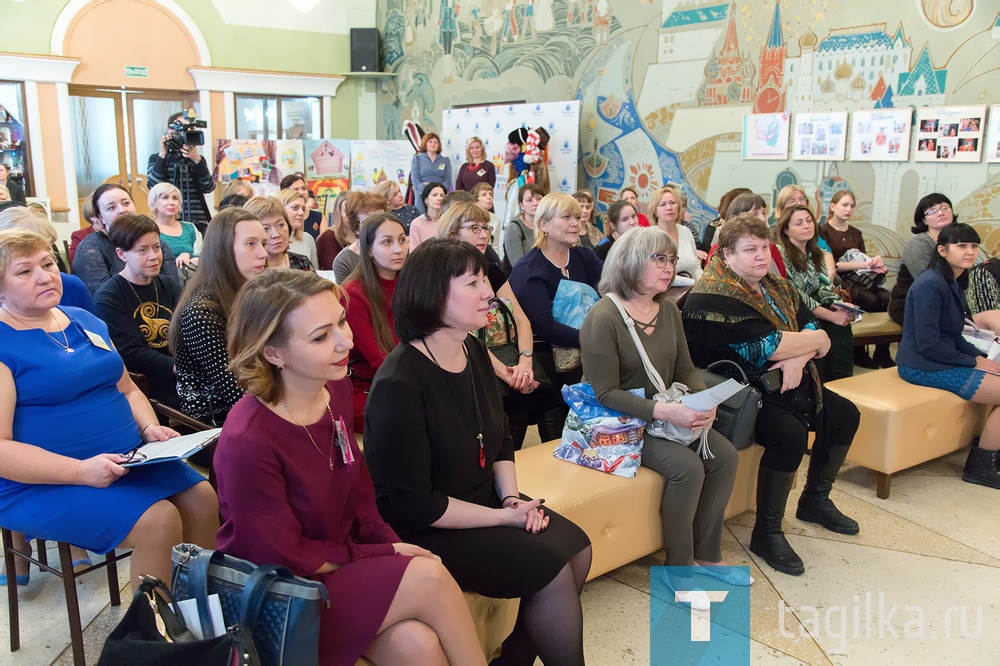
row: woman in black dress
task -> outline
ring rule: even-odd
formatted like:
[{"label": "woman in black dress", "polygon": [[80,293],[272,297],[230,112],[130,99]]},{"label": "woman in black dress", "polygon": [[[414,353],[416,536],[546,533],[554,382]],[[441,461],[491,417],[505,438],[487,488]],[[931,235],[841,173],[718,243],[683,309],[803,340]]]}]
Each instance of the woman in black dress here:
[{"label": "woman in black dress", "polygon": [[410,256],[399,277],[393,300],[396,333],[400,341],[376,374],[369,395],[365,418],[365,453],[374,484],[379,512],[400,536],[439,555],[462,589],[497,598],[522,598],[517,623],[494,664],[532,664],[537,654],[545,664],[583,664],[581,591],[590,568],[592,553],[588,537],[578,526],[518,493],[511,436],[486,347],[469,332],[485,326],[493,295],[483,254],[470,244],[450,239],[430,239],[421,244]]}]

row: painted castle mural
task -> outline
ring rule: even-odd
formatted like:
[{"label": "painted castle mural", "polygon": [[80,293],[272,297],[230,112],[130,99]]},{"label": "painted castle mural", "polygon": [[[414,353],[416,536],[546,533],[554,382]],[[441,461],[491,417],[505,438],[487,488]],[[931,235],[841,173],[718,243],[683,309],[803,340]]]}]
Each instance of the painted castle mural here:
[{"label": "painted castle mural", "polygon": [[636,188],[644,199],[666,182],[681,183],[689,197],[693,225],[699,227],[715,217],[718,198],[731,187],[746,186],[768,198],[789,182],[803,185],[821,209],[837,189],[853,188],[859,201],[856,222],[879,254],[898,258],[908,237],[916,201],[935,190],[950,196],[960,217],[980,228],[986,251],[1000,250],[1000,165],[855,162],[744,162],[741,158],[742,117],[749,113],[824,111],[898,107],[1000,103],[1000,14],[996,3],[983,0],[740,0],[743,4],[712,0],[378,0],[387,70],[398,75],[380,82],[380,137],[398,139],[402,121],[415,120],[428,129],[437,129],[442,110],[463,104],[581,100],[581,181],[604,208],[625,185]]}]

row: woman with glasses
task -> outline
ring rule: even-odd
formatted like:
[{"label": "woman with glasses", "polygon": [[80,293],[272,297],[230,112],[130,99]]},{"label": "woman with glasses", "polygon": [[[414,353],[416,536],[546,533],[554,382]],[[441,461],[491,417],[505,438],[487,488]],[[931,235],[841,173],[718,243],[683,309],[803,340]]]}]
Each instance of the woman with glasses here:
[{"label": "woman with glasses", "polygon": [[[489,261],[487,276],[495,295],[488,316],[488,324],[476,333],[490,350],[493,368],[502,384],[504,411],[508,417],[514,449],[521,450],[528,426],[537,425],[540,441],[545,442],[559,439],[565,418],[559,388],[547,382],[541,386],[535,377],[533,353],[533,335],[530,321],[514,294],[501,267]],[[459,202],[450,207],[442,217],[438,237],[459,240],[472,244],[485,255],[488,247],[490,214],[478,204]],[[508,366],[498,359],[492,350],[512,345],[518,347],[516,362]]]},{"label": "woman with glasses", "polygon": [[311,262],[308,257],[289,251],[290,224],[287,213],[281,201],[274,197],[254,197],[244,204],[243,209],[249,212],[260,221],[267,236],[266,250],[268,255],[267,268],[289,268],[297,270],[309,271],[313,270]]},{"label": "woman with glasses", "polygon": [[[658,391],[645,368],[640,352],[619,307],[634,321],[639,340],[666,387],[680,381],[694,391],[706,388],[699,371],[691,361],[678,307],[665,296],[673,279],[677,259],[675,243],[663,229],[639,228],[623,236],[610,250],[600,280],[601,300],[589,311],[580,333],[584,371],[600,403],[611,409],[650,422],[659,419],[683,428],[697,429],[712,428],[717,410],[700,412],[679,404],[656,401]],[[734,484],[738,460],[737,451],[726,438],[712,429],[709,433],[709,447],[714,457],[706,460],[697,453],[698,441],[686,446],[646,433],[641,463],[665,478],[661,509],[666,566],[695,567],[695,572],[713,576],[735,585],[749,585],[753,579],[740,571],[727,567],[721,549],[725,510]],[[678,601],[691,603],[694,609],[708,610],[708,600],[693,581],[666,580],[669,587],[678,591]],[[644,389],[645,398],[639,398],[628,391],[635,388]]]},{"label": "woman with glasses", "polygon": [[[907,295],[902,339],[898,349],[898,371],[901,378],[913,384],[949,391],[966,400],[995,407],[1000,403],[1000,363],[989,359],[963,337],[966,309],[963,288],[967,275],[978,257],[980,238],[975,229],[965,224],[953,224],[941,230],[936,241],[935,256],[930,267],[915,280]],[[984,427],[979,441],[973,444],[966,462],[963,477],[967,482],[1000,489],[1000,411],[993,409]]]},{"label": "woman with glasses", "polygon": [[942,193],[932,193],[923,197],[918,203],[914,212],[914,226],[910,228],[913,235],[906,245],[899,266],[896,282],[891,292],[888,312],[891,319],[903,327],[905,319],[905,306],[907,294],[917,277],[930,267],[937,255],[936,249],[938,237],[943,229],[957,222],[957,217],[954,213],[950,199]]},{"label": "woman with glasses", "polygon": [[[102,320],[80,308],[58,306],[63,289],[48,240],[32,231],[15,229],[0,231],[0,483],[0,525],[38,539],[66,542],[103,555],[117,548],[132,548],[130,583],[136,591],[140,573],[171,581],[171,547],[184,540],[211,549],[218,524],[216,495],[204,478],[181,460],[128,469],[122,466],[126,453],[142,443],[165,441],[179,434],[160,424],[147,399],[131,380]],[[22,570],[5,572],[20,586],[30,583],[26,561]],[[23,552],[31,552],[23,540],[15,546]]]},{"label": "woman with glasses", "polygon": [[407,257],[409,248],[408,238],[400,220],[390,213],[377,213],[364,222],[359,240],[360,264],[344,283],[344,291],[347,297],[347,320],[354,334],[354,347],[350,354],[350,364],[354,401],[354,425],[359,430],[364,428],[364,409],[371,383],[378,369],[398,343],[394,328],[392,301],[398,275]]}]

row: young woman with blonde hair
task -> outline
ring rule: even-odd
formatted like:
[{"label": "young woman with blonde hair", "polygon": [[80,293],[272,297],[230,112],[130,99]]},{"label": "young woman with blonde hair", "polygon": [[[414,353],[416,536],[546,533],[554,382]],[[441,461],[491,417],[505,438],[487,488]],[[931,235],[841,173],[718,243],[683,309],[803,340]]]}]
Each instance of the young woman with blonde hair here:
[{"label": "young woman with blonde hair", "polygon": [[314,270],[318,270],[319,266],[316,242],[312,235],[304,232],[305,222],[308,216],[307,197],[296,189],[288,188],[278,192],[276,198],[284,207],[291,230],[289,241],[289,251],[308,258]]}]

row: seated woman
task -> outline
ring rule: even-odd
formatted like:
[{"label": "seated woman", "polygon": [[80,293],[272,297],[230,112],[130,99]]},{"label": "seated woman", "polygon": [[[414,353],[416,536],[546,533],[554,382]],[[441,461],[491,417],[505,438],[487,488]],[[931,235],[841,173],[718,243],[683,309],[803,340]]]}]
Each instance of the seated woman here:
[{"label": "seated woman", "polygon": [[[699,412],[677,403],[655,401],[658,390],[646,371],[639,350],[613,297],[633,320],[647,355],[666,387],[677,381],[696,391],[706,388],[698,369],[692,364],[684,335],[680,312],[672,301],[665,297],[673,279],[676,247],[667,233],[655,227],[636,229],[617,242],[605,262],[600,285],[602,299],[589,311],[580,333],[584,371],[600,403],[619,412],[651,422],[656,419],[691,429],[712,428],[717,411]],[[721,548],[725,511],[735,480],[739,455],[729,441],[713,429],[709,434],[709,446],[714,458],[703,460],[696,451],[699,441],[687,446],[645,433],[641,463],[665,478],[661,509],[666,566],[688,567],[737,585],[750,585],[753,578],[724,564]],[[708,609],[707,597],[693,592],[679,592],[694,608]],[[640,398],[627,391],[642,387],[647,398]],[[689,584],[679,587],[667,579],[672,590],[694,590]]]},{"label": "seated woman", "polygon": [[939,193],[932,193],[921,198],[914,211],[914,224],[911,228],[912,236],[907,242],[898,268],[896,281],[890,293],[890,299],[887,309],[890,318],[901,326],[904,325],[905,304],[907,293],[916,278],[935,263],[937,240],[941,231],[957,221],[957,217],[954,213],[951,201],[947,196]]},{"label": "seated woman", "polygon": [[437,228],[441,213],[442,202],[447,193],[445,185],[439,182],[429,182],[423,189],[420,195],[423,206],[425,212],[411,222],[409,232],[411,246],[415,249],[422,241],[437,236]]},{"label": "seated woman", "polygon": [[236,377],[247,393],[230,412],[218,444],[215,461],[222,525],[218,532],[218,550],[260,564],[286,565],[296,575],[323,582],[333,602],[320,618],[319,655],[322,664],[353,664],[363,655],[380,664],[428,663],[481,664],[485,662],[462,592],[434,554],[402,541],[377,513],[370,477],[353,434],[351,388],[347,376],[352,337],[337,286],[314,274],[278,269],[267,272],[245,285],[234,307],[229,347]]},{"label": "seated woman", "polygon": [[95,297],[97,315],[107,323],[112,341],[129,371],[145,375],[149,381],[150,397],[180,410],[174,361],[169,349],[168,332],[182,289],[175,281],[160,274],[162,264],[161,235],[156,224],[148,217],[140,215],[126,215],[118,219],[108,233],[126,267],[101,287]]},{"label": "seated woman", "polygon": [[968,287],[966,291],[966,301],[974,323],[980,328],[1000,333],[1000,258],[992,257],[968,271]]},{"label": "seated woman", "polygon": [[[549,383],[540,386],[534,377],[532,329],[500,266],[488,261],[487,277],[496,297],[491,303],[487,326],[476,333],[491,352],[491,360],[495,373],[504,384],[501,388],[504,408],[508,418],[514,449],[521,450],[528,426],[537,425],[540,439],[545,442],[560,438],[565,416],[560,389]],[[473,245],[486,255],[488,247],[490,214],[476,204],[460,203],[454,205],[443,215],[439,229],[439,237],[463,241]],[[515,344],[519,352],[516,365],[507,366],[494,355],[493,348]]]},{"label": "seated woman", "polygon": [[[125,214],[135,214],[135,208],[129,193],[123,186],[116,184],[103,184],[96,189],[92,197],[92,206],[103,225],[103,229],[87,236],[80,242],[72,263],[73,274],[82,280],[92,295],[108,280],[124,268],[124,262],[117,256],[116,249],[106,234],[116,219]],[[167,276],[180,281],[174,254],[167,245],[162,248],[164,265],[162,271]]]},{"label": "seated woman", "polygon": [[842,534],[858,534],[859,523],[841,513],[828,497],[859,425],[860,413],[854,404],[823,386],[812,359],[825,357],[830,347],[829,336],[819,329],[791,283],[769,274],[771,229],[753,213],[745,213],[727,220],[720,229],[719,252],[710,259],[705,274],[689,293],[683,309],[684,328],[693,362],[702,368],[718,360],[731,360],[742,368],[751,384],[762,391],[763,401],[756,422],[755,441],[765,448],[758,473],[756,521],[750,541],[750,550],[779,572],[800,576],[805,569],[801,559],[789,545],[782,530],[782,519],[796,472],[807,449],[808,432],[816,432],[805,485],[799,500],[796,517]]},{"label": "seated woman", "polygon": [[470,332],[486,326],[491,292],[482,252],[466,243],[441,238],[428,240],[411,254],[401,273],[394,300],[397,333],[401,342],[378,371],[369,396],[365,432],[365,455],[374,481],[378,511],[402,538],[438,554],[461,588],[493,598],[521,598],[517,623],[494,664],[532,664],[537,654],[545,664],[584,664],[580,594],[590,568],[591,548],[586,534],[574,524],[518,493],[513,447],[486,347]]},{"label": "seated woman", "polygon": [[[761,196],[748,191],[737,195],[729,202],[726,219],[730,219],[747,212],[754,214],[760,220],[767,223],[767,204]],[[771,264],[769,269],[772,274],[779,277],[787,278],[787,271],[780,250],[773,242],[769,247],[771,255]],[[714,255],[718,248],[718,229],[715,242],[708,256]]]},{"label": "seated woman", "polygon": [[659,189],[650,200],[648,215],[652,225],[661,228],[670,236],[678,249],[676,270],[678,275],[684,275],[696,280],[702,275],[702,262],[707,258],[707,254],[697,248],[693,234],[689,228],[682,223],[682,209],[678,192],[675,187],[668,186]]},{"label": "seated woman", "polygon": [[[862,232],[848,223],[856,207],[854,195],[850,190],[841,190],[832,195],[827,223],[821,228],[821,236],[829,245],[836,263],[836,267],[844,282],[852,302],[860,309],[866,312],[886,312],[890,297],[889,291],[879,286],[873,287],[864,286],[853,279],[857,271],[869,271],[875,275],[884,275],[888,270],[880,256],[872,256],[866,261],[846,261],[843,256],[850,250],[857,250],[868,255]],[[873,357],[869,357],[865,347],[855,347],[855,365],[868,368],[886,368],[895,366],[889,350],[889,343],[876,345]]]},{"label": "seated woman", "polygon": [[[601,276],[602,262],[593,251],[578,246],[580,205],[569,195],[554,193],[545,196],[539,204],[535,218],[537,232],[534,248],[517,263],[509,278],[511,289],[524,310],[535,336],[534,354],[554,386],[578,383],[583,371],[579,364],[563,364],[561,371],[557,372],[553,346],[580,350],[579,329],[557,322],[553,313],[553,305],[562,280],[584,283],[596,291]],[[567,407],[562,406],[562,414],[566,415]]]},{"label": "seated woman", "polygon": [[201,232],[191,223],[179,219],[182,203],[180,190],[170,182],[160,182],[150,189],[148,197],[150,216],[159,228],[163,245],[169,247],[175,257],[175,262],[180,278],[186,281],[197,266],[203,239]]},{"label": "seated woman", "polygon": [[738,195],[744,193],[753,193],[749,188],[739,187],[731,190],[724,194],[720,199],[718,210],[718,217],[705,226],[701,241],[701,248],[710,251],[713,246],[717,243],[718,230],[727,218],[729,204]]},{"label": "seated woman", "polygon": [[[775,200],[774,219],[780,221],[786,209],[792,206],[803,206],[811,209],[806,191],[800,186],[796,184],[790,184],[783,187],[779,192]],[[836,264],[828,244],[817,232],[817,245],[823,253],[823,262],[826,274],[831,284],[835,284],[836,274]]]},{"label": "seated woman", "polygon": [[470,193],[479,207],[488,212],[489,218],[490,245],[495,253],[499,256],[499,252],[502,245],[502,236],[501,221],[493,210],[494,206],[494,189],[488,183],[482,182],[477,184],[471,189]]},{"label": "seated woman", "polygon": [[92,193],[83,198],[81,205],[80,215],[83,222],[87,223],[87,226],[72,232],[67,257],[68,264],[72,267],[77,248],[84,238],[97,231],[103,230],[103,224],[100,218],[96,213],[93,206]]},{"label": "seated woman", "polygon": [[[386,200],[379,195],[368,192],[352,192],[346,200],[342,209],[342,229],[351,229],[350,235],[355,239],[338,253],[332,265],[336,281],[341,285],[360,264],[359,236],[362,223],[367,217],[382,212],[387,212],[388,208]],[[341,231],[345,238],[349,236],[346,231]]]},{"label": "seated woman", "polygon": [[[211,548],[218,525],[216,495],[199,474],[180,461],[127,469],[122,465],[139,442],[165,441],[178,433],[159,424],[149,402],[132,382],[102,320],[82,309],[58,306],[62,286],[47,240],[32,232],[18,229],[0,232],[0,440],[0,525],[45,540],[67,542],[103,555],[116,548],[132,548],[130,581],[135,592],[142,573],[170,582],[172,545],[185,541]],[[28,583],[26,567],[18,583]],[[22,540],[19,550],[28,550]]]},{"label": "seated woman", "polygon": [[536,218],[538,205],[546,193],[539,184],[529,183],[522,186],[518,192],[518,201],[520,205],[521,212],[511,220],[504,231],[503,240],[503,258],[505,269],[509,272],[518,261],[534,247],[537,234]]},{"label": "seated woman", "polygon": [[305,232],[316,239],[325,229],[326,218],[320,211],[315,210],[315,203],[304,176],[301,172],[297,172],[284,176],[279,183],[279,190],[292,189],[298,192],[307,202],[312,199],[313,203],[311,207],[307,205],[307,215],[303,227]]},{"label": "seated woman", "polygon": [[[42,214],[28,207],[19,206],[0,211],[0,230],[7,229],[22,229],[35,232],[50,242],[50,248],[54,246],[58,239],[57,232],[51,222]],[[60,272],[60,280],[62,284],[62,297],[59,304],[67,306],[78,307],[91,312],[95,312],[94,301],[86,286],[78,277]]]},{"label": "seated woman", "polygon": [[403,223],[404,228],[409,235],[409,226],[415,218],[419,217],[421,213],[416,206],[406,205],[404,196],[397,182],[391,179],[387,179],[377,184],[373,189],[373,193],[384,197],[387,202],[389,212]]},{"label": "seated woman", "polygon": [[354,423],[359,432],[364,428],[364,408],[371,384],[379,367],[398,343],[394,330],[392,302],[398,275],[404,264],[409,250],[408,238],[401,222],[390,213],[377,213],[365,221],[359,241],[361,263],[343,284],[347,306],[347,321],[353,331],[354,347],[350,354],[351,381],[354,399]]},{"label": "seated woman", "polygon": [[319,269],[316,241],[314,237],[303,230],[309,210],[307,208],[307,199],[298,190],[289,188],[278,192],[276,197],[285,209],[290,229],[289,252],[307,257],[313,270]]},{"label": "seated woman", "polygon": [[602,260],[606,258],[612,246],[618,238],[627,231],[638,226],[637,212],[633,205],[624,200],[617,200],[610,205],[606,218],[605,227],[605,236],[595,247],[595,254]]},{"label": "seated woman", "polygon": [[349,198],[363,194],[357,191],[346,191],[339,194],[334,201],[331,209],[329,226],[316,239],[319,264],[319,270],[331,271],[333,263],[342,249],[357,240],[356,230],[352,231],[349,227],[343,212],[344,207]]},{"label": "seated woman", "polygon": [[[898,371],[901,378],[911,383],[949,391],[968,401],[993,406],[1000,405],[1000,363],[988,359],[975,347],[962,337],[966,309],[961,286],[967,279],[966,273],[974,264],[978,256],[980,237],[970,225],[954,224],[941,230],[937,239],[937,257],[930,268],[917,278],[908,292],[902,337],[897,354]],[[978,442],[973,444],[966,462],[963,477],[967,482],[1000,489],[1000,411],[994,409],[988,418]]]},{"label": "seated woman", "polygon": [[312,265],[308,257],[289,251],[290,226],[287,213],[280,200],[274,197],[253,197],[242,208],[247,211],[255,218],[259,220],[267,236],[267,242],[265,247],[267,252],[267,268],[290,268],[295,270],[312,271]]},{"label": "seated woman", "polygon": [[816,363],[821,381],[828,381],[853,376],[853,336],[851,326],[854,314],[835,306],[842,300],[834,291],[826,275],[825,254],[817,245],[819,229],[811,210],[803,205],[785,206],[775,229],[776,244],[781,252],[789,280],[794,284],[805,307],[810,310],[830,339],[831,345],[830,352]]},{"label": "seated woman", "polygon": [[266,248],[267,237],[260,222],[248,211],[238,208],[229,208],[217,214],[212,220],[207,230],[199,269],[189,281],[178,303],[169,333],[170,349],[174,356],[181,410],[193,418],[216,425],[221,424],[232,407],[244,394],[228,368],[230,359],[226,350],[227,321],[238,291],[244,283],[265,270],[268,256]]},{"label": "seated woman", "polygon": [[596,216],[595,214],[593,197],[590,193],[584,190],[576,191],[572,196],[579,203],[581,208],[579,244],[583,247],[593,250],[596,248],[597,244],[601,242],[603,235],[595,223]]},{"label": "seated woman", "polygon": [[[642,209],[639,202],[637,193],[635,189],[631,187],[626,187],[619,193],[619,199],[626,201],[637,211]],[[641,212],[638,212],[637,216],[637,225],[643,227],[650,227],[649,217]]]}]

